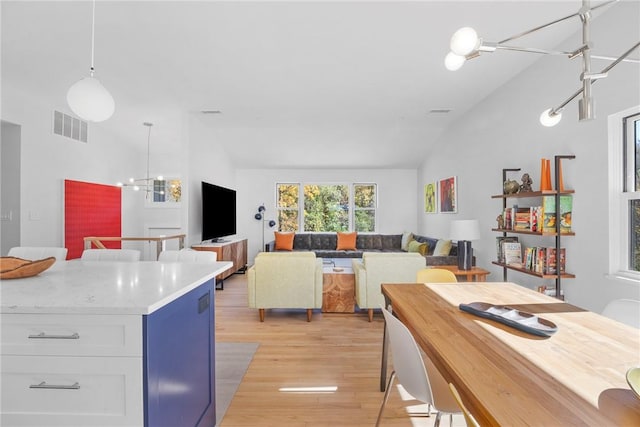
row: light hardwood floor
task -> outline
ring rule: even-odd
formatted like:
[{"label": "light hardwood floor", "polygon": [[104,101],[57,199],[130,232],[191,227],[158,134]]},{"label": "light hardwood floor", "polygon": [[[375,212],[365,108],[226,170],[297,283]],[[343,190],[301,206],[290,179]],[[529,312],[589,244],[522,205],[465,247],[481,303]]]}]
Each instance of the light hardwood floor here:
[{"label": "light hardwood floor", "polygon": [[[220,425],[224,427],[241,426],[326,426],[345,427],[374,425],[384,395],[379,390],[379,380],[383,319],[377,312],[372,323],[368,322],[366,312],[351,314],[324,314],[314,310],[312,322],[307,323],[305,310],[267,310],[265,322],[260,324],[257,310],[247,308],[246,275],[235,274],[224,281],[224,290],[216,292],[216,342],[258,342],[259,347]],[[435,415],[424,417],[427,406],[401,395],[402,389],[395,387],[386,408],[382,424],[386,427],[399,426],[432,426]],[[465,426],[462,416],[454,416],[454,426]],[[284,388],[303,389],[308,387],[311,391],[283,391]],[[335,391],[318,391],[319,387],[335,387]],[[447,415],[441,422],[441,426],[449,426]]]}]

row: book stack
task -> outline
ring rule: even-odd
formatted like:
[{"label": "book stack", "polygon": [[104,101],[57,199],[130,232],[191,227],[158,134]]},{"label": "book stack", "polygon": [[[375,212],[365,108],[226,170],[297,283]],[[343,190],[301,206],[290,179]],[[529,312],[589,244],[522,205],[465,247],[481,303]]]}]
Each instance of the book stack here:
[{"label": "book stack", "polygon": [[540,227],[543,209],[543,206],[521,207],[514,205],[513,207],[505,208],[502,214],[504,221],[504,229],[518,231],[529,231],[534,232],[541,231]]},{"label": "book stack", "polygon": [[[556,247],[530,247],[525,249],[524,262],[524,268],[528,269],[540,274],[557,274],[557,264]],[[565,273],[566,255],[565,248],[561,248],[560,263],[560,273]]]}]

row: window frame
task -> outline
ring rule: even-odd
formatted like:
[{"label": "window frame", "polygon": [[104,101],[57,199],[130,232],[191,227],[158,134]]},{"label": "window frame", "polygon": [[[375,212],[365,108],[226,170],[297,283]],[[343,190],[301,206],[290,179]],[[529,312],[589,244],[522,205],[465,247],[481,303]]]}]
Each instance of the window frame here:
[{"label": "window frame", "polygon": [[[376,183],[370,182],[359,182],[351,184],[350,195],[350,202],[352,206],[350,217],[351,219],[350,229],[359,233],[375,233],[377,230],[378,220],[377,222],[378,198],[378,187]],[[361,208],[357,207],[355,203],[355,195],[357,186],[374,186],[374,207]],[[356,211],[373,211],[374,222],[373,225],[374,229],[373,231],[363,232],[355,230],[356,220]]]},{"label": "window frame", "polygon": [[[348,221],[348,228],[347,232],[353,232],[355,225],[355,187],[358,185],[369,186],[373,185],[375,188],[375,202],[373,208],[359,208],[358,210],[374,210],[374,230],[369,232],[358,232],[364,234],[377,232],[378,226],[378,217],[377,213],[378,207],[378,184],[374,182],[314,182],[311,181],[307,182],[277,182],[275,190],[276,198],[275,206],[278,211],[278,219],[280,210],[293,210],[290,208],[282,208],[278,206],[278,189],[280,185],[298,185],[298,230],[295,232],[312,233],[318,233],[320,232],[304,231],[304,190],[305,186],[347,186],[349,190]],[[277,228],[280,230],[280,223]]]},{"label": "window frame", "polygon": [[635,106],[609,116],[608,121],[609,151],[609,277],[634,282],[640,285],[640,272],[630,269],[631,247],[631,234],[630,201],[640,199],[640,191],[634,191],[635,161],[635,151],[633,145],[626,139],[629,121],[640,113],[640,106]]}]

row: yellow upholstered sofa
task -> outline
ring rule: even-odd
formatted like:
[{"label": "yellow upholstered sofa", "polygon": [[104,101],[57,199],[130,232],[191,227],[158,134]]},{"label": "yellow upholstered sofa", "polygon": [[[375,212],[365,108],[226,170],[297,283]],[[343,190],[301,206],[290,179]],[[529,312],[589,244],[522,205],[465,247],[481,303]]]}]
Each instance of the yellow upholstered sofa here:
[{"label": "yellow upholstered sofa", "polygon": [[423,256],[416,252],[400,253],[363,252],[362,259],[352,259],[353,270],[355,275],[356,301],[359,308],[368,310],[369,321],[373,320],[373,308],[378,309],[381,305],[384,306],[384,298],[381,292],[381,283],[416,283],[416,273],[425,267],[425,260]]},{"label": "yellow upholstered sofa", "polygon": [[275,308],[296,309],[307,309],[307,321],[311,321],[312,312],[313,308],[322,308],[322,300],[323,281],[322,272],[322,258],[317,258],[314,252],[261,252],[255,258],[254,265],[248,269],[248,304],[250,308],[259,308],[260,322],[264,321],[265,309]]}]

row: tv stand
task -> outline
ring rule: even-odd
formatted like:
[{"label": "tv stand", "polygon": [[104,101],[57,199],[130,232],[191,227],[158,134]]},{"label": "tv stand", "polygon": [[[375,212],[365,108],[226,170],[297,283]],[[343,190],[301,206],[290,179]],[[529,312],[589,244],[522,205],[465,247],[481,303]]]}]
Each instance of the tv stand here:
[{"label": "tv stand", "polygon": [[242,272],[246,271],[247,261],[247,239],[224,239],[224,241],[197,244],[190,247],[195,250],[216,252],[218,261],[229,261],[233,262],[233,267],[227,270],[216,277],[216,289],[223,290],[224,284],[224,279],[237,272]]}]

